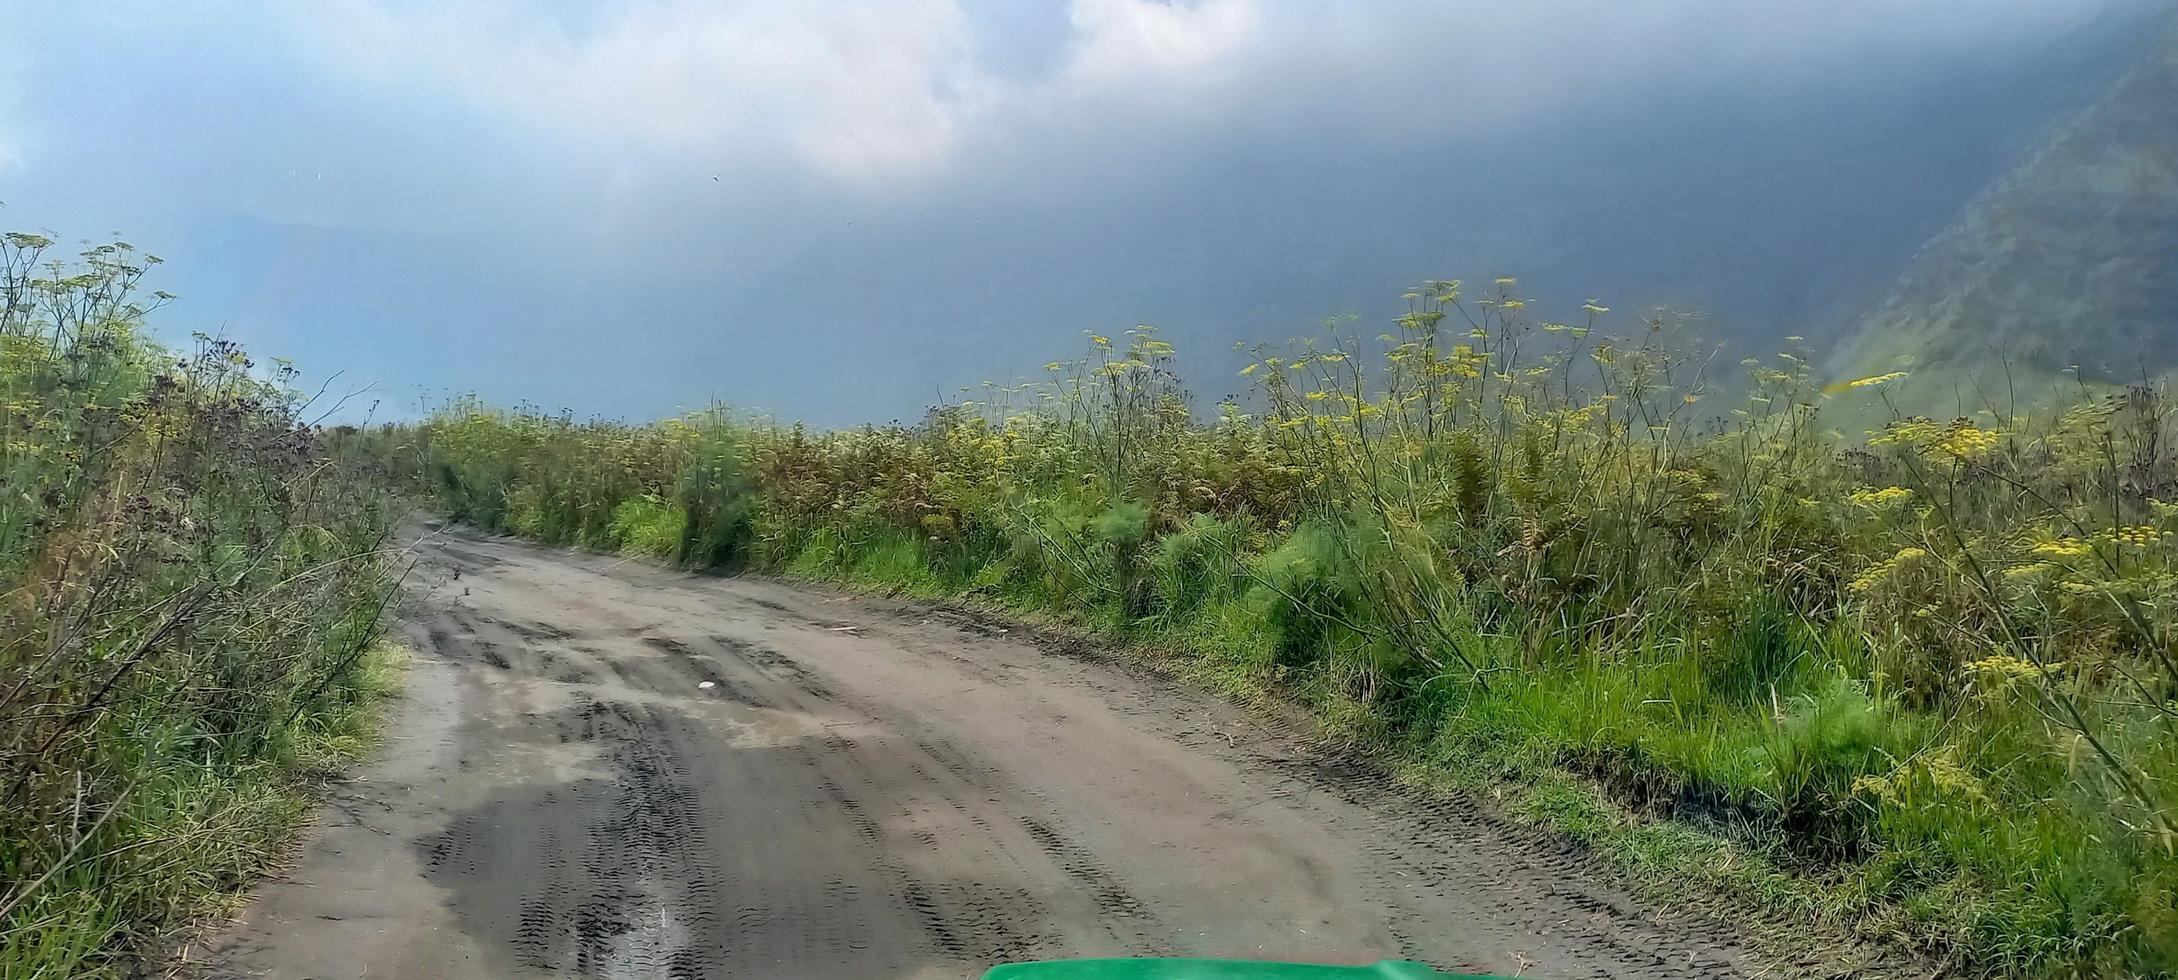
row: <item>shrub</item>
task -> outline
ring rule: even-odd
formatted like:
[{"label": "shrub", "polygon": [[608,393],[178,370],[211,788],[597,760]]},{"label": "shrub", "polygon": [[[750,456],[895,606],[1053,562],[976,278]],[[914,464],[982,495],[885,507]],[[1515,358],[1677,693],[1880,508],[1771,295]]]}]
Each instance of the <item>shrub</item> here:
[{"label": "shrub", "polygon": [[1195,514],[1158,540],[1149,562],[1160,614],[1170,621],[1182,621],[1206,602],[1241,595],[1249,582],[1242,561],[1248,547],[1248,519],[1242,516],[1227,520],[1208,514]]},{"label": "shrub", "polygon": [[687,514],[681,507],[654,496],[643,495],[627,498],[614,508],[609,534],[620,550],[661,560],[668,560],[674,557],[687,533]]},{"label": "shrub", "polygon": [[685,516],[677,556],[682,563],[698,567],[722,567],[742,557],[753,536],[756,503],[751,482],[730,429],[716,425],[699,434],[687,460],[679,472],[675,493],[676,504]]}]

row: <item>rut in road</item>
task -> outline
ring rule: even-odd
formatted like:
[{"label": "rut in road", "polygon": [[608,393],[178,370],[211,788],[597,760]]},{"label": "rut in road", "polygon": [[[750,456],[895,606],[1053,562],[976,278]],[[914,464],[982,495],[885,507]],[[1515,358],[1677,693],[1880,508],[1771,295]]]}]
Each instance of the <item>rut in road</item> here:
[{"label": "rut in road", "polygon": [[259,901],[209,955],[212,975],[732,978],[971,977],[997,961],[1101,955],[1205,955],[1355,962],[1403,956],[1448,969],[1542,977],[1726,977],[1860,971],[1861,965],[1759,964],[1732,932],[1696,914],[1656,915],[1598,879],[1578,849],[1460,801],[1410,795],[1365,766],[1326,755],[1261,717],[1118,664],[1060,654],[959,616],[748,579],[698,576],[447,529],[424,537],[421,577],[429,582],[401,614],[420,655],[387,757],[341,789],[291,875],[262,889]]}]

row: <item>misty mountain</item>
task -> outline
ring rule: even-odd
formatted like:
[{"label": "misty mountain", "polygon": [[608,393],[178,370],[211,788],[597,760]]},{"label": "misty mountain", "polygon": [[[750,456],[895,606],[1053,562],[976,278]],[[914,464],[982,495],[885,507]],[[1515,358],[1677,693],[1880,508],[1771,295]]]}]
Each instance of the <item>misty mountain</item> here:
[{"label": "misty mountain", "polygon": [[2150,380],[2178,369],[2178,28],[2156,38],[2104,93],[2056,125],[1911,259],[1899,279],[1846,331],[1830,361],[1840,377],[1908,371],[1892,399],[1903,410],[1938,415],[1968,414],[1988,406],[2006,412],[2014,392],[2030,400],[2075,367],[2089,383],[2121,384]]}]

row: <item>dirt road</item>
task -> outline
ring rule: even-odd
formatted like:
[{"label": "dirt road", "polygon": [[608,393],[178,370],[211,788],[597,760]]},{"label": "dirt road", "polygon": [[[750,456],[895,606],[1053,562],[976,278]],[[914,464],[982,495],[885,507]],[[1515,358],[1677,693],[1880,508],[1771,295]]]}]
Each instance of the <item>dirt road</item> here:
[{"label": "dirt road", "polygon": [[1656,919],[1590,875],[1574,850],[1460,804],[1414,799],[1257,716],[1122,665],[1048,650],[960,616],[747,579],[703,577],[447,530],[422,542],[424,590],[402,617],[420,655],[383,759],[340,787],[290,874],[261,887],[257,902],[210,953],[210,975],[286,977],[970,978],[997,961],[1089,955],[1178,954],[1357,962],[1404,956],[1445,968],[1544,977],[1729,977],[1761,972],[1725,930],[1691,917]]}]

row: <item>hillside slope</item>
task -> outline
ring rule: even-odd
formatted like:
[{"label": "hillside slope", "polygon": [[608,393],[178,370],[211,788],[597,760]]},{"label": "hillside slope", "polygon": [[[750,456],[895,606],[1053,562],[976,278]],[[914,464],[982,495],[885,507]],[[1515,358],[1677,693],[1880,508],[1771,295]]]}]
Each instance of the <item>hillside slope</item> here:
[{"label": "hillside slope", "polygon": [[2154,44],[2100,97],[2054,128],[2018,165],[1965,208],[1956,222],[1917,252],[1899,281],[1850,326],[1828,365],[1839,379],[1896,371],[1912,373],[1891,395],[1901,410],[1938,416],[2007,409],[2013,398],[2032,401],[2034,390],[2070,376],[2073,365],[2092,384],[2120,384],[2168,374],[2178,366],[2178,29]]}]

